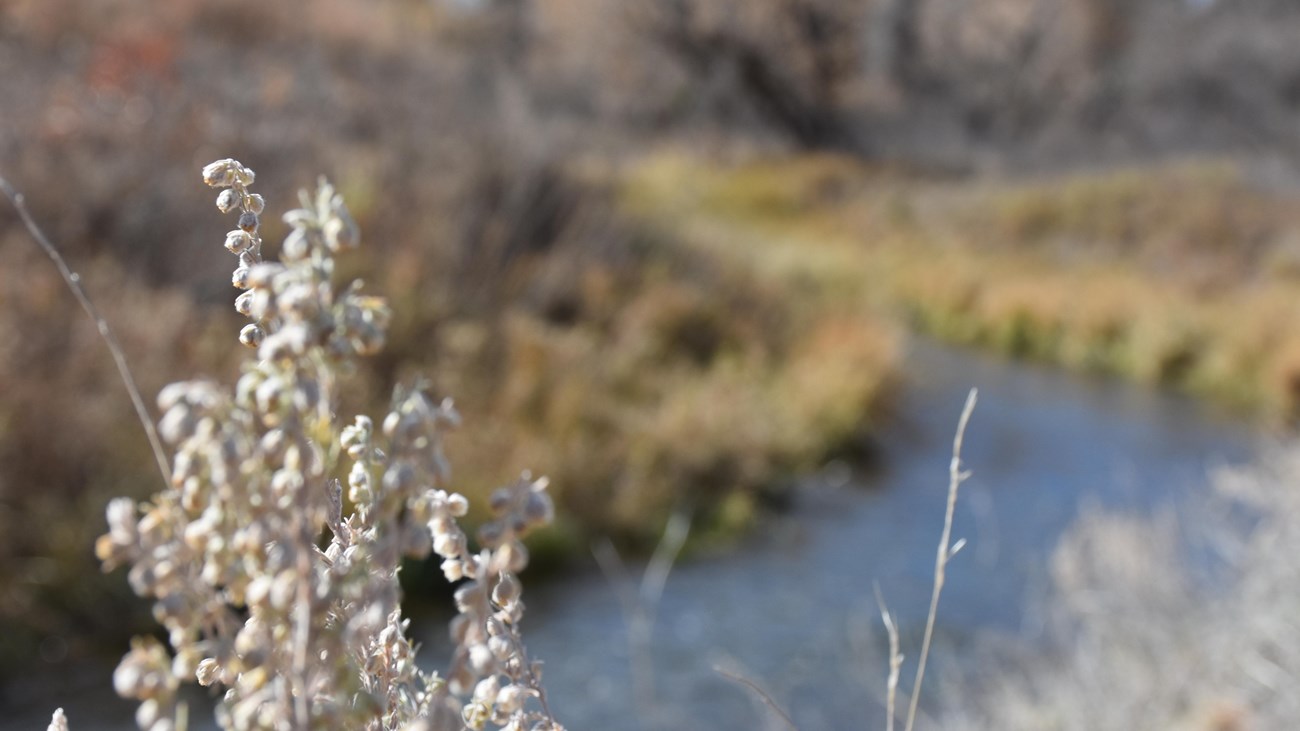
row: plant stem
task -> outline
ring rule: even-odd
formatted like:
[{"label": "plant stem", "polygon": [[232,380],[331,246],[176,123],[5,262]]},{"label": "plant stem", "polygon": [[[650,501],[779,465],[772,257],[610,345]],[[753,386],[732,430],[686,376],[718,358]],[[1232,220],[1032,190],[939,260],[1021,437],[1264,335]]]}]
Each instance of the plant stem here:
[{"label": "plant stem", "polygon": [[961,450],[965,431],[977,399],[977,389],[971,389],[960,417],[953,443],[953,454],[950,464],[950,478],[943,530],[937,551],[933,587],[921,652],[912,689],[905,731],[913,731],[924,676],[935,624],[939,600],[944,583],[946,565],[951,555],[951,531],[957,497],[960,485],[970,474],[961,470]]},{"label": "plant stem", "polygon": [[128,365],[122,349],[112,332],[107,322],[84,289],[79,275],[71,270],[56,248],[40,229],[26,207],[24,196],[5,179],[0,176],[0,188],[11,202],[33,239],[54,262],[66,284],[83,309],[96,325],[97,331],[108,347],[136,413],[137,417],[145,432],[164,482],[170,485],[171,471],[166,454],[151,417]]}]

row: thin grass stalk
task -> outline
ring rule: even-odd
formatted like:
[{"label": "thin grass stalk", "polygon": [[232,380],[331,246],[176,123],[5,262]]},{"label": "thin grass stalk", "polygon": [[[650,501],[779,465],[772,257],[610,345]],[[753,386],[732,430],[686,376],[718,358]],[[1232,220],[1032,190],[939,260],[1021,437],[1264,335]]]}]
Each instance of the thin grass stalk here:
[{"label": "thin grass stalk", "polygon": [[767,707],[779,717],[791,731],[799,731],[797,726],[770,694],[754,681],[742,675],[725,669],[720,666],[715,666],[714,671],[731,680],[746,687],[761,699]]},{"label": "thin grass stalk", "polygon": [[950,464],[950,480],[943,529],[937,551],[932,594],[915,678],[913,683],[905,731],[913,731],[924,677],[936,619],[939,600],[944,585],[946,565],[953,552],[951,544],[951,533],[956,501],[960,485],[971,473],[961,470],[961,452],[965,431],[977,400],[977,389],[971,389],[960,417],[953,444],[953,454]]},{"label": "thin grass stalk", "polygon": [[900,650],[900,642],[898,628],[886,606],[878,586],[875,586],[875,594],[882,619],[887,632],[889,645],[889,672],[887,680],[886,708],[887,716],[886,731],[894,731],[896,720],[896,704],[901,665],[903,660]]},{"label": "thin grass stalk", "polygon": [[655,715],[654,669],[650,649],[658,606],[671,571],[689,535],[691,524],[691,511],[679,510],[670,517],[638,585],[634,584],[618,551],[607,538],[595,544],[592,550],[598,565],[618,596],[628,631],[629,657],[634,699],[640,717],[647,718]]},{"label": "thin grass stalk", "polygon": [[171,470],[167,456],[140,391],[130,370],[124,352],[105,319],[82,285],[80,275],[73,271],[51,241],[38,226],[25,204],[25,196],[0,175],[0,187],[15,209],[31,237],[55,264],[66,285],[95,325],[99,334],[107,346],[136,413],[138,420],[145,432],[164,484],[170,483]]}]

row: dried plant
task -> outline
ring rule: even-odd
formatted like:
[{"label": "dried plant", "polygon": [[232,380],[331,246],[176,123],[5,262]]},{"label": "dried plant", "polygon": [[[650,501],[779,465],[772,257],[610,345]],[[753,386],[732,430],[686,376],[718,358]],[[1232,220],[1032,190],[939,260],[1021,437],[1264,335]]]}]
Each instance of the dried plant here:
[{"label": "dried plant", "polygon": [[[441,439],[459,421],[451,400],[435,400],[422,383],[400,389],[379,428],[364,414],[345,427],[337,413],[340,382],[361,358],[381,350],[390,316],[384,300],[362,294],[358,281],[340,288],[333,283],[334,255],[359,245],[358,231],[340,196],[324,181],[283,219],[291,226],[278,263],[266,260],[259,228],[264,199],[250,190],[255,173],[229,158],[204,167],[203,181],[218,189],[217,208],[240,216],[224,245],[239,258],[231,282],[242,291],[234,306],[251,320],[238,337],[253,353],[233,391],[208,381],[175,383],[161,391],[159,434],[172,451],[168,487],[141,505],[123,497],[108,504],[109,531],[95,545],[106,570],[125,564],[135,593],[154,600],[154,614],[167,630],[171,649],[151,638],[137,639],[113,676],[118,694],[141,701],[136,720],[147,731],[184,729],[187,716],[176,695],[183,681],[224,689],[216,720],[225,729],[560,729],[547,705],[538,662],[530,661],[518,629],[524,610],[518,573],[528,564],[524,535],[553,518],[546,480],[524,476],[490,496],[491,519],[477,531],[477,553],[456,520],[469,510],[465,497],[448,491],[449,470]],[[400,607],[399,564],[403,556],[421,558],[437,553],[448,581],[459,582],[451,631],[456,646],[446,675],[423,673],[416,665]],[[60,710],[50,728],[67,728]],[[347,462],[346,488],[336,476]]]}]

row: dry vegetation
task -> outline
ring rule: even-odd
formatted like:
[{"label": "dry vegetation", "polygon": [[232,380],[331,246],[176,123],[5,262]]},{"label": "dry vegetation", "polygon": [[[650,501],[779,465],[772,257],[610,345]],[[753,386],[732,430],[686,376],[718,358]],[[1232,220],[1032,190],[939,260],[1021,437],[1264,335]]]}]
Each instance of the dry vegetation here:
[{"label": "dry vegetation", "polygon": [[749,258],[757,271],[784,271],[793,279],[817,283],[816,292],[853,291],[925,331],[955,342],[991,347],[1002,352],[1184,388],[1278,421],[1300,418],[1299,337],[1292,326],[1296,314],[1298,217],[1294,192],[1264,188],[1237,165],[1204,162],[977,185],[915,176],[838,157],[783,159],[703,169],[679,155],[652,156],[628,177],[623,196],[627,208],[699,247]]},{"label": "dry vegetation", "polygon": [[[868,448],[897,376],[895,319],[959,342],[1186,387],[1286,420],[1300,415],[1300,340],[1293,334],[1297,224],[1293,201],[1232,166],[1207,163],[974,186],[956,171],[1036,168],[1191,151],[1285,153],[1300,110],[1296,5],[1280,0],[1217,3],[1202,12],[1174,0],[999,0],[995,2],[668,0],[632,10],[618,0],[484,0],[479,9],[428,0],[349,0],[272,4],[250,0],[16,0],[0,5],[0,170],[18,184],[114,321],[148,394],[178,374],[232,376],[230,290],[206,279],[224,256],[209,244],[207,202],[191,194],[191,171],[221,151],[265,169],[261,190],[276,201],[322,170],[341,187],[377,256],[339,261],[340,271],[394,294],[391,347],[343,398],[353,410],[374,406],[414,367],[438,373],[434,389],[463,397],[466,428],[449,439],[461,488],[478,498],[526,463],[555,476],[562,523],[534,547],[564,554],[600,533],[645,547],[673,508],[689,503],[718,535],[746,526],[761,496],[831,455]],[[76,659],[98,638],[114,648],[130,607],[85,553],[108,494],[146,495],[154,484],[147,447],[122,420],[129,410],[93,332],[11,218],[0,218],[6,308],[0,318],[0,587],[0,625],[0,667],[34,656],[38,637],[63,636]]]},{"label": "dry vegetation", "polygon": [[1300,710],[1293,688],[1300,665],[1295,614],[1300,583],[1292,550],[1300,546],[1296,450],[1277,451],[1257,465],[1216,475],[1214,494],[1198,505],[1151,518],[1106,514],[1085,515],[1052,556],[1054,588],[1045,619],[1046,650],[1025,653],[1010,642],[999,659],[990,658],[985,671],[963,694],[953,694],[941,728],[1057,731],[1147,728],[1175,731],[1236,731],[1293,729]]},{"label": "dry vegetation", "polygon": [[[269,200],[291,200],[293,187],[317,174],[300,161],[317,160],[348,198],[376,256],[340,259],[340,271],[395,293],[391,346],[344,396],[351,409],[382,404],[396,382],[416,367],[437,373],[436,390],[463,395],[466,427],[451,442],[460,489],[481,498],[524,462],[555,476],[564,523],[537,538],[540,556],[570,555],[597,534],[644,546],[675,507],[693,506],[707,537],[741,530],[751,519],[760,494],[787,488],[793,476],[833,454],[864,452],[892,367],[891,334],[856,311],[804,306],[791,293],[628,225],[612,206],[609,185],[590,173],[602,126],[576,127],[566,99],[588,68],[545,44],[525,53],[507,31],[520,23],[507,8],[467,15],[421,3],[324,2],[308,11],[234,0],[173,3],[157,15],[129,2],[19,2],[0,8],[0,52],[9,99],[0,133],[5,174],[25,191],[36,216],[82,273],[120,333],[144,391],[152,393],[177,374],[232,376],[236,365],[224,343],[235,322],[231,290],[204,277],[221,259],[199,232],[214,218],[185,176],[214,148],[232,151],[269,172],[259,183]],[[155,485],[145,444],[121,418],[129,409],[95,335],[13,218],[0,232],[8,258],[2,276],[12,303],[0,323],[9,343],[0,355],[0,460],[0,525],[9,537],[0,553],[0,621],[14,629],[0,637],[0,656],[11,667],[36,654],[39,637],[67,637],[71,658],[128,627],[129,604],[95,571],[86,550],[109,494],[145,495]],[[544,36],[558,20],[534,17],[530,32]]]}]

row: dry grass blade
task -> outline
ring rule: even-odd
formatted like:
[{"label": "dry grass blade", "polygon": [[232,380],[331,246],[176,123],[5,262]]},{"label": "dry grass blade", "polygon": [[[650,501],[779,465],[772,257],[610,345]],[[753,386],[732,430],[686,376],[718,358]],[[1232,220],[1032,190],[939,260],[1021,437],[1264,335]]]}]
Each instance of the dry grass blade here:
[{"label": "dry grass blade", "polygon": [[977,400],[977,389],[971,389],[958,423],[953,445],[953,454],[950,464],[950,478],[943,530],[937,551],[933,588],[917,669],[911,692],[911,697],[905,731],[913,731],[928,657],[932,640],[938,605],[944,583],[946,565],[952,554],[951,533],[956,501],[960,485],[970,474],[961,470],[961,452],[965,431]]},{"label": "dry grass blade", "polygon": [[755,682],[737,673],[725,669],[720,666],[715,666],[714,671],[727,678],[746,687],[759,697],[769,709],[779,717],[791,731],[800,731],[792,719],[784,712],[776,701],[762,688]]},{"label": "dry grass blade", "polygon": [[874,592],[887,633],[889,644],[889,673],[887,681],[886,709],[887,713],[887,731],[894,731],[896,719],[896,700],[901,666],[903,659],[900,649],[899,633],[896,624],[886,606],[878,586],[874,586]]},{"label": "dry grass blade", "polygon": [[653,665],[650,647],[659,603],[673,566],[690,532],[691,512],[682,510],[674,513],[669,519],[657,546],[643,573],[639,586],[634,584],[618,551],[608,539],[594,544],[592,551],[598,565],[618,596],[627,626],[634,699],[639,711],[645,718],[655,715],[655,699]]},{"label": "dry grass blade", "polygon": [[109,349],[121,379],[128,393],[138,419],[145,431],[159,469],[165,483],[169,482],[171,471],[169,463],[151,417],[128,365],[123,351],[107,323],[82,285],[80,276],[70,268],[56,248],[40,229],[26,206],[23,194],[15,189],[5,178],[0,177],[0,188],[11,202],[32,238],[55,264],[67,286],[88,316],[95,322],[97,330]]}]

